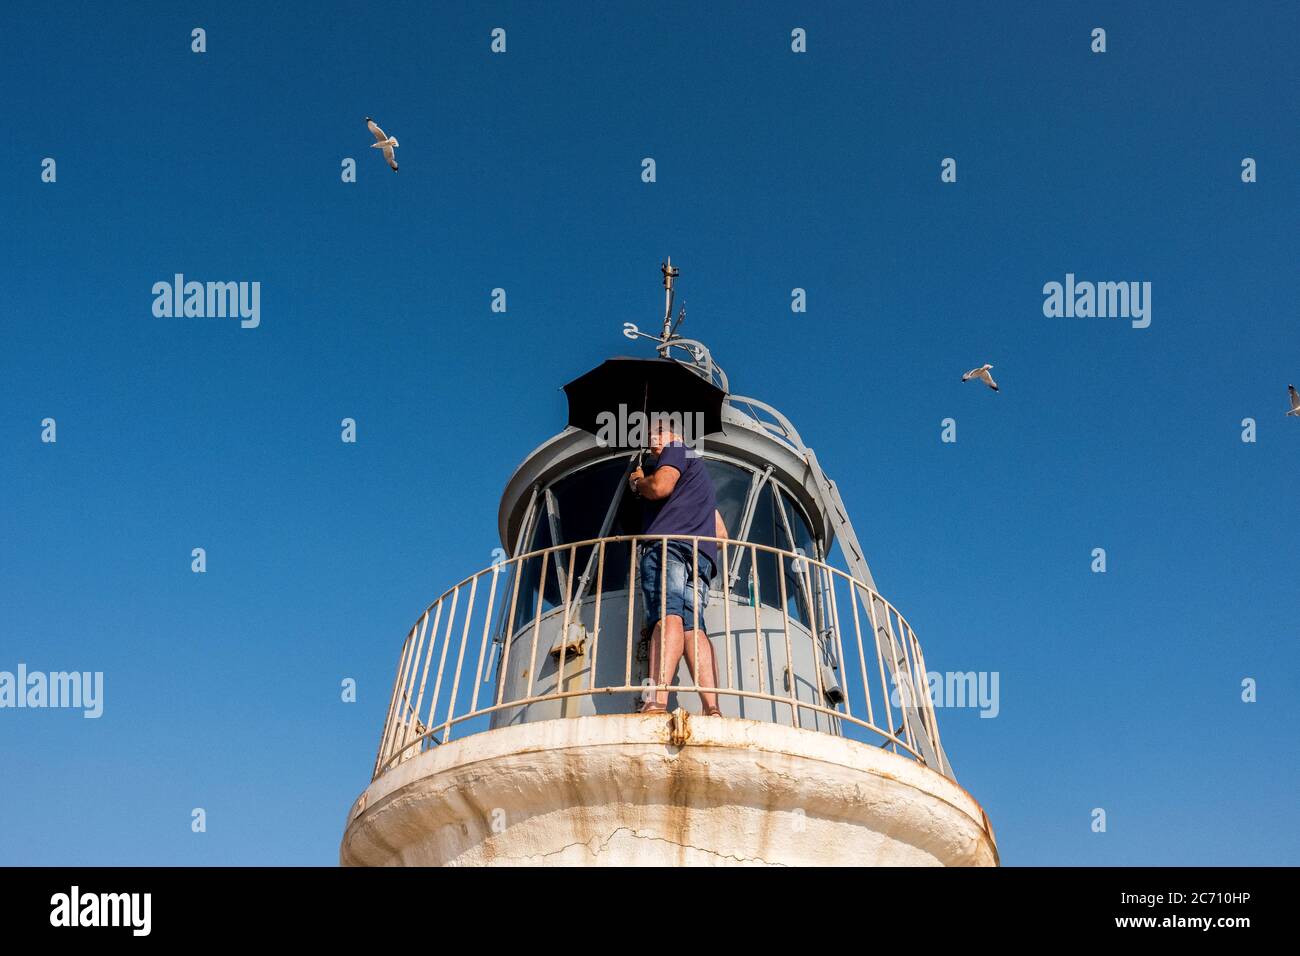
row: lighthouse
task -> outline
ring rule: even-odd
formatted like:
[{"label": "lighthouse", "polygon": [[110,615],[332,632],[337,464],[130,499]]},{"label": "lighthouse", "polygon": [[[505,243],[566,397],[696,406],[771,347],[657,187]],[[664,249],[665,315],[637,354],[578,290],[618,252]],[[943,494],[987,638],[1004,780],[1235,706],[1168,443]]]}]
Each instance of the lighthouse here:
[{"label": "lighthouse", "polygon": [[[614,357],[567,384],[569,422],[522,459],[506,484],[497,513],[502,559],[449,587],[415,617],[396,650],[395,674],[369,785],[349,809],[339,856],[342,865],[865,865],[992,866],[999,860],[992,826],[978,802],[960,786],[942,744],[920,641],[902,611],[879,592],[838,488],[791,422],[773,404],[739,393],[704,342],[680,335],[684,312],[673,322],[675,266],[664,263],[665,313],[659,335],[625,325],[624,335],[652,343],[645,356]],[[708,640],[717,673],[700,685],[683,661],[676,674],[654,673],[638,554],[667,546],[667,537],[643,534],[641,507],[626,478],[647,456],[639,423],[652,411],[679,415],[691,454],[703,459],[727,535],[682,538],[698,563],[700,544],[712,544],[718,558],[704,608],[685,624],[689,640]],[[667,712],[640,713],[648,694],[667,691]],[[705,716],[701,695],[716,696],[720,713]]]}]

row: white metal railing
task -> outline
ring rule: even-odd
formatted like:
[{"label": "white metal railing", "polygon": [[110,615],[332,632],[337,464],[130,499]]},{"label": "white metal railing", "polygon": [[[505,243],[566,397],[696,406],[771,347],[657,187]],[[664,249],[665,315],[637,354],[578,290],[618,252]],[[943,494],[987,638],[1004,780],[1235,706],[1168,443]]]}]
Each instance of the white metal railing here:
[{"label": "white metal railing", "polygon": [[[832,726],[837,734],[875,743],[951,775],[943,756],[933,706],[927,691],[925,660],[914,632],[900,613],[871,588],[841,570],[798,553],[754,543],[695,536],[609,536],[552,546],[502,561],[461,581],[434,601],[412,626],[403,644],[372,780],[425,749],[486,729],[491,716],[509,708],[600,695],[629,694],[640,700],[647,691],[705,693],[768,702],[795,726]],[[663,675],[659,683],[633,682],[634,641],[645,638],[633,611],[638,587],[637,545],[648,543],[666,549],[668,540],[691,542],[696,566],[700,541],[717,543],[720,563],[713,584],[722,587],[723,660],[715,660],[718,687],[668,683],[675,675]],[[775,678],[765,680],[781,662],[763,660],[775,627],[759,619],[763,607],[773,617],[778,606],[730,592],[731,562],[748,560],[751,572],[759,566],[759,554],[770,554],[777,563],[780,621],[774,646],[784,649],[785,687],[778,689]],[[562,615],[555,690],[534,688],[542,620]],[[513,643],[530,643],[526,687],[506,698],[506,674]],[[742,687],[736,676],[733,642],[751,640],[758,664],[758,688]],[[623,681],[596,681],[598,657],[611,641],[622,643]],[[627,582],[606,582],[607,555],[625,547],[628,557]],[[566,689],[566,660],[589,655],[585,681]],[[795,674],[793,645],[812,641],[811,674]],[[563,600],[547,608],[547,566],[552,565]],[[590,641],[571,648],[570,629],[581,617],[591,620],[583,633]],[[796,606],[803,618],[792,629],[788,577],[797,584]],[[520,590],[530,562],[541,564],[535,582],[521,598]],[[621,603],[615,623],[606,620],[609,606]],[[798,677],[805,677],[805,697],[798,697]],[[535,603],[530,621],[517,619]],[[579,563],[578,551],[590,552]]]}]

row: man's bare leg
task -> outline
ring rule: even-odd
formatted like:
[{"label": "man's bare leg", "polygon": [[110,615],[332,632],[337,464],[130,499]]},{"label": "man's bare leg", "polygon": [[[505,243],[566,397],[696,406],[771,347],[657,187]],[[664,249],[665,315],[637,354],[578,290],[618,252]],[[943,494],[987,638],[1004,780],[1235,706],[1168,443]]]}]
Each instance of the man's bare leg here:
[{"label": "man's bare leg", "polygon": [[[684,635],[684,652],[694,683],[700,687],[717,687],[715,656],[710,642],[704,630],[694,630]],[[704,715],[720,715],[718,696],[715,692],[700,691]]]},{"label": "man's bare leg", "polygon": [[[649,654],[650,680],[655,686],[673,683],[683,653],[684,634],[681,616],[671,615],[657,623],[651,637]],[[667,710],[668,690],[658,690],[643,704],[642,712],[663,712]]]}]

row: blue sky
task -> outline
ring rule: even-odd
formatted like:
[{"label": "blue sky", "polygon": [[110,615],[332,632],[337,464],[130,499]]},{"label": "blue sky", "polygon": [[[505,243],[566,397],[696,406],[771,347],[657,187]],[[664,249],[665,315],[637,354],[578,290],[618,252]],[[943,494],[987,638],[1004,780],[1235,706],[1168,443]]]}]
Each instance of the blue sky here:
[{"label": "blue sky", "polygon": [[[932,669],[1000,673],[1001,714],[941,710],[940,729],[960,781],[987,809],[1006,864],[1296,864],[1296,747],[1300,421],[1284,418],[1287,382],[1300,382],[1297,276],[1299,9],[1293,4],[815,4],[387,4],[376,10],[297,4],[140,4],[112,12],[56,3],[6,11],[0,60],[11,133],[0,140],[0,229],[5,251],[0,433],[0,669],[104,671],[105,713],[0,710],[0,864],[334,864],[347,807],[368,781],[401,638],[432,597],[493,559],[497,497],[518,460],[564,424],[560,384],[628,346],[621,323],[652,325],[663,304],[657,266],[667,254],[681,267],[688,333],[708,341],[736,389],[781,407],[841,486],[882,591],[910,618]],[[260,328],[217,319],[153,317],[151,286],[174,275],[262,283]],[[1152,282],[1152,324],[1043,317],[1041,287],[1065,277]],[[369,147],[368,113],[401,141],[396,176]],[[961,371],[991,361],[1002,392],[957,383]],[[507,29],[507,54],[489,54],[489,30]],[[338,440],[342,417],[359,422],[355,446]],[[809,53],[789,52],[793,27],[807,29]],[[507,289],[508,313],[489,311],[492,288]],[[190,573],[193,547],[207,549],[208,573]],[[1240,702],[1242,678],[1258,680],[1258,703]],[[940,183],[942,158],[958,160],[958,182]],[[807,289],[808,312],[790,312],[791,288]],[[1091,808],[1107,809],[1108,832],[1090,832]],[[357,158],[358,182],[340,182],[342,158]],[[339,702],[342,678],[358,681],[357,703]],[[57,444],[39,441],[44,417],[58,420]],[[1107,29],[1107,53],[1089,52],[1094,26]],[[190,53],[192,28],[206,28],[208,52]],[[942,418],[957,419],[958,442],[940,442]],[[190,832],[191,808],[206,809],[208,832]],[[1107,549],[1108,573],[1089,572],[1095,547]],[[1242,418],[1258,419],[1258,441],[1241,442]],[[57,160],[57,183],[40,182],[42,158]],[[1258,161],[1258,183],[1240,181],[1245,156]],[[645,156],[657,160],[657,183],[639,178]]]}]

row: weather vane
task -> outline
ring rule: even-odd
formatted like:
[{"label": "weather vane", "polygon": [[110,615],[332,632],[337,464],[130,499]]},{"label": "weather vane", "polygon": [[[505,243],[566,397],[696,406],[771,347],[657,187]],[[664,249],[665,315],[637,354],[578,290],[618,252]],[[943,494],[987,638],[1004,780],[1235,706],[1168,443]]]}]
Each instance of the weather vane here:
[{"label": "weather vane", "polygon": [[[680,270],[672,265],[670,255],[665,263],[661,263],[661,270],[665,292],[665,310],[663,322],[663,330],[660,340],[659,353],[666,358],[669,350],[668,344],[675,330],[672,324],[672,317],[674,294],[674,281],[680,274]],[[684,319],[684,308],[682,315]]]}]

